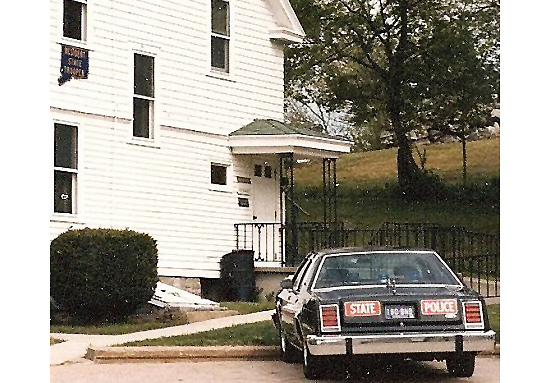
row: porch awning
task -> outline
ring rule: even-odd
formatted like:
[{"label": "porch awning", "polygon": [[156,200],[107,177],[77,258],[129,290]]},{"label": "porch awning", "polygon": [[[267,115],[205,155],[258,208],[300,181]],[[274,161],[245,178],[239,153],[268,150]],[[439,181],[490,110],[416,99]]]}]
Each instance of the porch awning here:
[{"label": "porch awning", "polygon": [[336,158],[341,154],[350,152],[351,142],[344,139],[338,138],[319,132],[305,128],[292,126],[272,119],[258,119],[229,134],[229,144],[233,154],[272,154],[293,153],[296,158],[310,158],[314,157],[329,158]]}]

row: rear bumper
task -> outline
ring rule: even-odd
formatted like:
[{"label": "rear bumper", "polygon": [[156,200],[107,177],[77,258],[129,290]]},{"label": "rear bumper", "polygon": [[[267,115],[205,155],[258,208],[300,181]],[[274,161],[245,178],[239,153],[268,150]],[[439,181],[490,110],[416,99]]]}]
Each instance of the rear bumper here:
[{"label": "rear bumper", "polygon": [[420,333],[408,334],[404,333],[394,334],[353,336],[325,335],[321,336],[311,335],[307,336],[306,340],[309,350],[312,355],[378,354],[425,353],[470,352],[477,352],[491,350],[495,347],[495,331],[473,331],[438,333]]}]

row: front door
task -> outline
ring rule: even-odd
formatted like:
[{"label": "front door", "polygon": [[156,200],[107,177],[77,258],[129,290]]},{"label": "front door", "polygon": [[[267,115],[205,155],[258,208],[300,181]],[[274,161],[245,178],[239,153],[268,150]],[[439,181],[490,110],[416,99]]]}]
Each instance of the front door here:
[{"label": "front door", "polygon": [[261,159],[256,159],[253,164],[252,191],[252,200],[253,222],[257,224],[255,228],[254,243],[254,250],[256,253],[256,259],[266,261],[280,261],[280,233],[279,188],[277,169],[275,165],[276,161],[263,158]]}]

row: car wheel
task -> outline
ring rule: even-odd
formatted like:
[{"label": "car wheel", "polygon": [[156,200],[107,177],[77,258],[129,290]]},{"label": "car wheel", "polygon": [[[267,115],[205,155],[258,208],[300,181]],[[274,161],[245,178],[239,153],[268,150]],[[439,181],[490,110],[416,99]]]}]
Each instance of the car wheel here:
[{"label": "car wheel", "polygon": [[320,357],[312,355],[309,350],[305,341],[303,341],[303,370],[304,376],[308,379],[315,379],[320,376],[320,372],[321,365],[319,361]]},{"label": "car wheel", "polygon": [[470,377],[473,375],[475,367],[475,354],[468,353],[446,359],[446,363],[447,369],[450,375],[456,377]]},{"label": "car wheel", "polygon": [[290,363],[296,361],[298,358],[299,353],[297,348],[289,342],[286,336],[280,328],[279,329],[278,333],[279,337],[279,345],[281,357],[284,362]]}]

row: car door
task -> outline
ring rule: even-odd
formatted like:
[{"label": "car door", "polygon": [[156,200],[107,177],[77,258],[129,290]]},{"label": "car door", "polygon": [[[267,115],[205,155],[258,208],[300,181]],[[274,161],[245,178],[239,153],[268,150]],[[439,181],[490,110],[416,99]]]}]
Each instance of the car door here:
[{"label": "car door", "polygon": [[303,296],[304,292],[303,283],[305,275],[308,274],[311,264],[311,258],[307,258],[300,266],[295,274],[293,281],[292,288],[282,290],[278,297],[277,305],[277,309],[279,312],[282,329],[292,343],[297,344],[300,342],[298,337],[295,318],[301,310],[304,301]]}]

